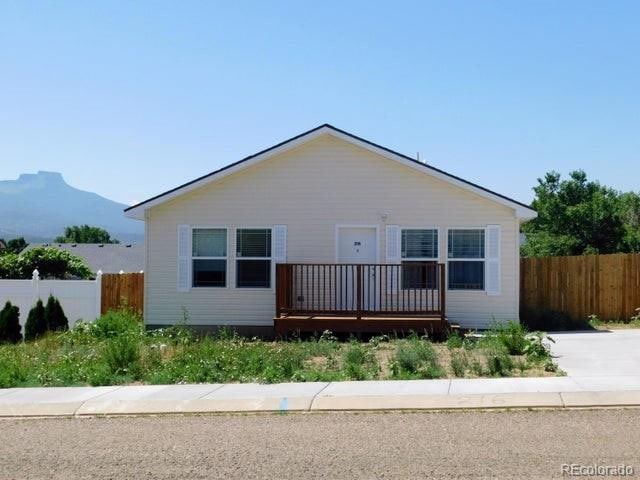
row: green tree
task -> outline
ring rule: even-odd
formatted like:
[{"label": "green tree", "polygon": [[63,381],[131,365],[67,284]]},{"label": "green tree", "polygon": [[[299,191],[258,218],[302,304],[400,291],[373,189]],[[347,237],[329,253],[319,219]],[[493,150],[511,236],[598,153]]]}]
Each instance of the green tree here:
[{"label": "green tree", "polygon": [[25,326],[25,340],[34,340],[44,335],[47,330],[47,325],[45,315],[45,309],[42,302],[39,298],[36,304],[30,311]]},{"label": "green tree", "polygon": [[115,244],[120,243],[119,240],[111,238],[111,235],[106,230],[99,227],[90,226],[85,224],[80,226],[76,225],[66,227],[62,236],[56,237],[54,241],[58,243],[73,243],[84,244],[88,243],[111,244]]},{"label": "green tree", "polygon": [[[523,225],[522,230],[526,235],[526,241],[522,248],[522,255],[527,256],[572,255],[637,251],[639,245],[637,215],[640,211],[640,203],[634,203],[637,199],[637,195],[633,194],[625,202],[624,195],[595,181],[589,181],[585,172],[578,170],[570,173],[569,179],[563,180],[558,172],[548,172],[543,179],[538,179],[538,185],[534,188],[535,198],[531,206],[539,212],[537,218]],[[636,214],[635,225],[630,221]]]},{"label": "green tree", "polygon": [[0,256],[0,278],[27,279],[31,278],[33,271],[37,269],[41,278],[49,279],[50,278],[57,279],[80,278],[84,279],[91,278],[92,272],[83,259],[69,252],[52,247],[37,247],[17,255],[12,253]]},{"label": "green tree", "polygon": [[22,339],[21,328],[19,321],[19,308],[13,305],[8,301],[0,313],[0,343],[8,342],[9,343],[17,343]]},{"label": "green tree", "polygon": [[633,252],[640,252],[640,195],[633,192],[622,193],[620,200],[620,214],[622,217],[624,225],[624,237],[623,241],[626,251]]},{"label": "green tree", "polygon": [[45,308],[45,321],[47,326],[47,330],[52,331],[58,331],[69,330],[68,320],[58,299],[50,295],[48,298]]},{"label": "green tree", "polygon": [[7,241],[4,241],[4,239],[0,239],[0,241],[4,242],[6,246],[6,249],[0,250],[0,254],[16,253],[17,254],[21,252],[29,245],[22,236],[18,238]]}]

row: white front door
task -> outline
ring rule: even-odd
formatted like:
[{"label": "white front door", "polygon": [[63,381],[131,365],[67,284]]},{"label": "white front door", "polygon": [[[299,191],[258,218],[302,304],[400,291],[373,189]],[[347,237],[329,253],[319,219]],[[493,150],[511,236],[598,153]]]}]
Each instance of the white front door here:
[{"label": "white front door", "polygon": [[[342,264],[376,264],[377,258],[377,231],[375,227],[341,226],[337,228],[337,263]],[[363,276],[362,309],[372,310],[376,308],[377,301],[375,275],[376,275],[376,266],[364,267]],[[355,278],[354,277],[356,270],[348,267],[341,282],[342,297],[341,302],[343,309],[354,309],[356,302]]]}]

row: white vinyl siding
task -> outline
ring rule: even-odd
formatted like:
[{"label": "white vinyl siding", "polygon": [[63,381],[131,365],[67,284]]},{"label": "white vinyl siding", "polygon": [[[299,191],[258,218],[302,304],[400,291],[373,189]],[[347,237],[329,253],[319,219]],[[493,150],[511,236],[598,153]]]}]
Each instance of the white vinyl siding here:
[{"label": "white vinyl siding", "polygon": [[[235,289],[236,228],[255,225],[286,225],[286,262],[335,262],[335,224],[379,225],[378,252],[384,263],[400,263],[400,228],[423,228],[426,224],[439,229],[439,262],[447,262],[447,228],[471,228],[484,225],[499,225],[501,229],[500,268],[501,291],[497,296],[475,291],[447,291],[447,318],[467,328],[481,328],[493,322],[518,318],[518,279],[519,253],[517,247],[518,223],[513,210],[332,137],[323,137],[147,211],[147,269],[145,273],[145,322],[152,324],[172,324],[182,319],[182,306],[188,311],[190,322],[197,325],[273,325],[275,301],[273,289]],[[229,258],[227,276],[229,289],[192,289],[187,293],[176,292],[177,225],[226,225],[229,232]],[[276,263],[276,235],[274,230],[272,264]],[[398,238],[395,246],[388,244],[388,238]]]}]

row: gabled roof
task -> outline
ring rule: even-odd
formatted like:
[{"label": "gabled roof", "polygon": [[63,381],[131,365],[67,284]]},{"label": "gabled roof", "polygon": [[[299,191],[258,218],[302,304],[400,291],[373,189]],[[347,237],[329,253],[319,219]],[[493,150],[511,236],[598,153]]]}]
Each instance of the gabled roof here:
[{"label": "gabled roof", "polygon": [[313,140],[323,135],[330,135],[378,154],[389,159],[400,163],[490,200],[513,209],[517,217],[524,220],[535,218],[536,212],[530,206],[500,194],[402,154],[357,136],[328,124],[324,124],[319,126],[231,164],[125,209],[126,215],[131,218],[143,220],[145,210],[160,204],[244,169]]},{"label": "gabled roof", "polygon": [[141,272],[144,268],[144,244],[98,244],[46,243],[44,244],[31,244],[23,251],[27,251],[37,247],[51,247],[67,251],[84,259],[94,274],[100,269],[103,273],[118,273],[122,271],[126,273]]}]

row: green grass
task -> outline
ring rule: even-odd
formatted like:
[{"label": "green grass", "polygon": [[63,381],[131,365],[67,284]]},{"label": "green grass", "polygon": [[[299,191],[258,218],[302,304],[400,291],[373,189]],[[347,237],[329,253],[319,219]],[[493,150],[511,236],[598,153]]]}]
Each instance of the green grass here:
[{"label": "green grass", "polygon": [[590,327],[600,330],[619,329],[640,328],[640,308],[635,310],[636,313],[628,319],[604,320],[593,314],[588,316],[588,323]]},{"label": "green grass", "polygon": [[398,341],[394,358],[391,364],[393,378],[404,379],[430,379],[444,377],[444,372],[438,362],[438,358],[435,350],[432,344],[428,341],[423,340],[414,335],[409,338]]},{"label": "green grass", "polygon": [[[455,334],[445,343],[435,343],[415,335],[402,339],[380,336],[365,342],[353,340],[341,343],[329,333],[305,340],[271,341],[241,337],[225,329],[214,335],[199,337],[183,326],[151,331],[145,331],[140,318],[128,311],[108,312],[94,323],[78,323],[70,331],[49,333],[35,341],[0,345],[0,387],[37,386],[108,385],[136,383],[161,384],[185,383],[317,381],[427,378],[526,375],[534,371],[553,371],[554,366],[541,340],[514,326],[493,329],[478,341]],[[525,352],[517,358],[510,355],[512,351]]]}]

